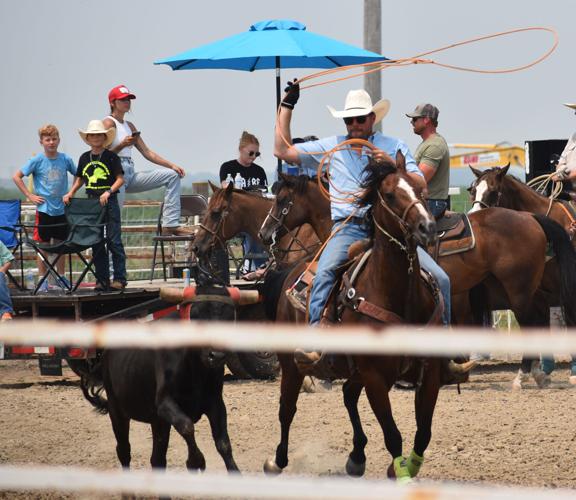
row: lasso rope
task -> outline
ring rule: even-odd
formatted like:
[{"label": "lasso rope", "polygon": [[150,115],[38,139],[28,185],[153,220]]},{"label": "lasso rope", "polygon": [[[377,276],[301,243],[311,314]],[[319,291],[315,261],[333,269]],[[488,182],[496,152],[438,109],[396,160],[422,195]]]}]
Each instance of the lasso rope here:
[{"label": "lasso rope", "polygon": [[[298,84],[332,74],[362,68],[371,67],[360,72],[300,87],[300,91],[315,87],[362,76],[389,68],[417,64],[432,64],[448,69],[485,74],[503,74],[521,71],[532,67],[548,58],[557,47],[559,42],[558,34],[554,29],[545,27],[528,27],[510,30],[473,38],[451,44],[407,58],[373,62],[339,67],[321,71],[302,77],[294,82]],[[520,66],[502,69],[479,69],[442,63],[425,57],[454,48],[496,38],[531,31],[543,31],[553,35],[553,44],[544,54],[531,62]],[[345,196],[341,197],[333,195],[319,183],[322,194],[334,203],[350,203],[356,199],[358,193],[339,191],[330,181],[329,171],[331,158],[335,152],[349,148],[368,146],[371,150],[376,149],[369,142],[359,139],[350,139],[339,144],[326,153],[320,152],[303,153],[309,155],[323,155],[318,170],[319,174],[325,166],[328,178],[333,190]],[[290,147],[292,145],[282,133],[278,125],[279,116],[281,105],[277,111],[276,125],[285,144]]]}]

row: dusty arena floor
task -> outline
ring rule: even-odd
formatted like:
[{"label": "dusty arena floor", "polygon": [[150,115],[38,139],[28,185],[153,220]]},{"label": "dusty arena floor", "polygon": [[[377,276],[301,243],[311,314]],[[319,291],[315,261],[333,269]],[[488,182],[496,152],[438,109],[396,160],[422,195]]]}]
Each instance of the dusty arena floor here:
[{"label": "dusty arena floor", "polygon": [[[441,390],[433,427],[433,435],[421,474],[423,478],[496,484],[576,488],[576,475],[573,470],[576,433],[576,389],[568,384],[568,371],[564,365],[554,373],[551,388],[539,391],[533,383],[521,392],[511,392],[510,384],[517,366],[490,362],[474,373],[459,396],[454,386]],[[115,443],[108,417],[98,415],[83,398],[78,385],[78,378],[66,367],[63,377],[40,377],[35,361],[2,361],[0,365],[0,463],[67,465],[101,468],[118,467],[115,451]],[[351,429],[342,403],[341,384],[335,384],[332,391],[301,395],[291,435],[290,463],[285,472],[323,475],[341,475],[351,444]],[[279,437],[279,425],[277,419],[279,381],[228,381],[224,390],[234,455],[241,471],[260,472],[265,459],[273,454]],[[366,477],[383,479],[390,459],[383,445],[382,433],[363,395],[360,400],[360,412],[368,438]],[[397,424],[404,435],[405,452],[410,452],[414,430],[413,392],[392,390],[392,399]],[[151,433],[146,425],[133,422],[131,438],[134,468],[147,468],[151,449]],[[211,439],[207,422],[204,418],[197,427],[197,441],[206,457],[208,471],[223,471],[224,467]],[[183,469],[186,451],[183,440],[173,430],[168,459],[170,468]],[[16,498],[63,498],[60,493],[20,495]],[[15,497],[10,493],[0,493],[1,498]]]}]

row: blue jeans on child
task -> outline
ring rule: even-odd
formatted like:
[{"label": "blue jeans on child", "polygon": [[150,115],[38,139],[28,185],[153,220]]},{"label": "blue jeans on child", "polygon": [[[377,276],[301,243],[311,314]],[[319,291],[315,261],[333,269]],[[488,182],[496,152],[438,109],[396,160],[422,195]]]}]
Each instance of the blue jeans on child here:
[{"label": "blue jeans on child", "polygon": [[8,286],[8,280],[6,274],[0,271],[0,315],[6,313],[14,313],[10,292]]},{"label": "blue jeans on child", "polygon": [[[360,224],[348,223],[331,238],[322,253],[318,262],[317,274],[314,279],[310,300],[309,311],[309,324],[314,325],[320,322],[322,312],[335,279],[335,269],[346,261],[348,257],[348,249],[353,242],[369,237],[371,231],[366,224]],[[419,246],[417,252],[421,267],[431,273],[437,281],[444,299],[445,305],[443,317],[443,323],[446,325],[450,324],[450,281],[443,269]],[[333,232],[341,226],[341,224],[335,224]]]},{"label": "blue jeans on child", "polygon": [[[240,233],[243,237],[243,241],[242,243],[244,255],[251,254],[260,254],[265,252],[266,250],[263,246],[248,233]],[[244,272],[250,272],[255,270],[267,262],[267,258],[258,258],[254,259],[245,259],[243,264]]]},{"label": "blue jeans on child", "polygon": [[[107,223],[106,230],[108,251],[111,253],[114,273],[114,280],[124,284],[127,282],[126,271],[126,257],[121,238],[121,218],[117,195],[114,194],[110,196],[107,206]],[[97,279],[106,285],[110,279],[110,274],[108,253],[105,248],[105,243],[103,242],[99,245],[93,247],[94,263]]]}]

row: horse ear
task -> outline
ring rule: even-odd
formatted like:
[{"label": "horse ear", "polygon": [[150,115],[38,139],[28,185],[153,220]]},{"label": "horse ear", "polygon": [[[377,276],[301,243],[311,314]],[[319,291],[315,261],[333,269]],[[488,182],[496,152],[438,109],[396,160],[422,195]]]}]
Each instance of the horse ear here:
[{"label": "horse ear", "polygon": [[508,171],[510,167],[510,163],[509,163],[505,166],[500,168],[499,171],[499,175],[502,177],[506,175],[507,175]]},{"label": "horse ear", "polygon": [[209,180],[208,183],[210,187],[211,188],[213,193],[214,193],[218,192],[221,188],[217,186],[214,184]]},{"label": "horse ear", "polygon": [[231,194],[234,189],[234,183],[231,182],[230,181],[225,189],[227,197],[228,196]]},{"label": "horse ear", "polygon": [[401,150],[398,150],[396,154],[396,168],[401,171],[406,172],[406,164],[405,157]]},{"label": "horse ear", "polygon": [[470,165],[468,165],[471,170],[476,177],[479,178],[483,175],[483,172],[477,169],[476,169]]}]

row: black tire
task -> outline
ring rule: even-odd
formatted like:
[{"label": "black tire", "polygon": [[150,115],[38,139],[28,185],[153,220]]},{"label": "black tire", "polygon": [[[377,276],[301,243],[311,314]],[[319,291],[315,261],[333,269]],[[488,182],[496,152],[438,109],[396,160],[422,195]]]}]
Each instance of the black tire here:
[{"label": "black tire", "polygon": [[267,380],[276,378],[279,375],[280,369],[278,358],[274,352],[264,351],[259,351],[255,352],[242,352],[238,353],[238,357],[244,368],[253,379]]},{"label": "black tire", "polygon": [[245,380],[252,379],[251,375],[245,368],[239,358],[239,353],[231,352],[226,356],[226,364],[228,368],[234,377],[241,380]]}]

